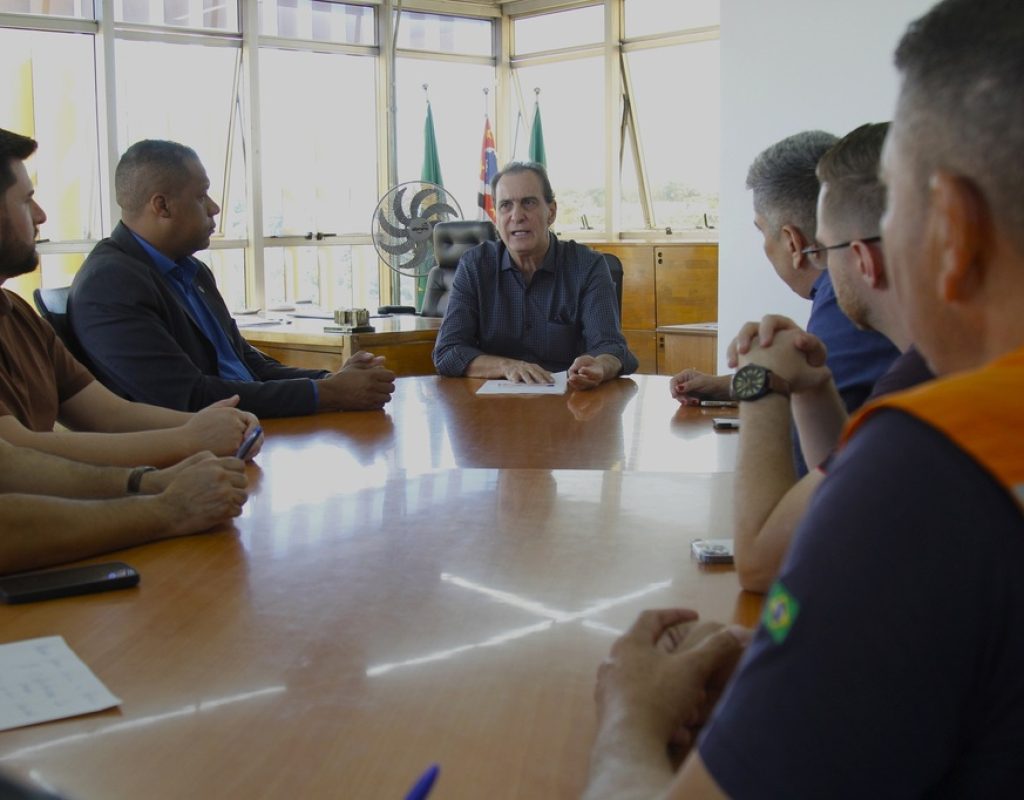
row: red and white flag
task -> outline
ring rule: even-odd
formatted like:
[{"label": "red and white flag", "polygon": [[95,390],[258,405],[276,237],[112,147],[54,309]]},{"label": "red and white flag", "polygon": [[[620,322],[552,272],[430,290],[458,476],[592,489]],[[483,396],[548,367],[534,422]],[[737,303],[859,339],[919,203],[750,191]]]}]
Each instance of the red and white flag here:
[{"label": "red and white flag", "polygon": [[494,202],[492,193],[491,182],[498,170],[495,143],[490,123],[489,118],[486,114],[480,166],[480,176],[481,184],[478,194],[479,220],[489,219],[493,222],[496,222]]}]

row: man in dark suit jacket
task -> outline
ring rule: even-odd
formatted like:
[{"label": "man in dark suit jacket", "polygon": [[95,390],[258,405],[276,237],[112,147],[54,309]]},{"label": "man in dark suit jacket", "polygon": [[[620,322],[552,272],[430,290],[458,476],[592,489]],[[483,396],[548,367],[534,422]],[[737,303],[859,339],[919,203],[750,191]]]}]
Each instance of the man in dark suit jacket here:
[{"label": "man in dark suit jacket", "polygon": [[69,300],[69,318],[74,331],[98,378],[127,398],[184,410],[197,410],[220,398],[240,395],[240,407],[264,417],[301,415],[320,411],[380,409],[394,391],[394,374],[381,365],[384,359],[358,353],[337,373],[288,367],[259,352],[242,338],[218,290],[210,269],[191,255],[208,247],[219,207],[208,195],[210,183],[196,152],[175,142],[144,140],[133,145],[121,158],[115,174],[115,191],[123,216],[111,236],[97,244],[74,279]]}]

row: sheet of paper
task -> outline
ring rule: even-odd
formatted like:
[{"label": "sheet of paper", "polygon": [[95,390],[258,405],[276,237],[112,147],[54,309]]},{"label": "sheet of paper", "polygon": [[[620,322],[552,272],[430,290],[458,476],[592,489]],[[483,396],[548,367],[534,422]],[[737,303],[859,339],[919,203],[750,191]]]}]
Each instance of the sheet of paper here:
[{"label": "sheet of paper", "polygon": [[545,384],[531,384],[515,382],[504,380],[488,380],[477,390],[477,394],[484,395],[518,394],[522,395],[537,394],[551,394],[556,395],[565,393],[567,388],[567,372],[553,373],[554,383],[549,385]]},{"label": "sheet of paper", "polygon": [[77,656],[59,635],[0,645],[0,730],[4,730],[98,711],[117,706],[121,701],[110,692]]},{"label": "sheet of paper", "polygon": [[285,324],[291,324],[291,320],[277,319],[270,319],[259,317],[236,317],[235,321],[238,328],[243,329],[264,326],[269,326]]}]

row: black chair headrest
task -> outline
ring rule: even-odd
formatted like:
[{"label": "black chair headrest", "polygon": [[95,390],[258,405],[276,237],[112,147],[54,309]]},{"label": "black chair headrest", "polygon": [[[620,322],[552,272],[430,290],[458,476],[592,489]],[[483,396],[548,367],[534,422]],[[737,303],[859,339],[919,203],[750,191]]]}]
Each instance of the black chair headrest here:
[{"label": "black chair headrest", "polygon": [[459,260],[464,253],[483,242],[496,240],[497,234],[493,223],[488,220],[481,221],[461,221],[439,222],[433,228],[434,252],[437,263],[443,268],[453,269],[457,267]]}]

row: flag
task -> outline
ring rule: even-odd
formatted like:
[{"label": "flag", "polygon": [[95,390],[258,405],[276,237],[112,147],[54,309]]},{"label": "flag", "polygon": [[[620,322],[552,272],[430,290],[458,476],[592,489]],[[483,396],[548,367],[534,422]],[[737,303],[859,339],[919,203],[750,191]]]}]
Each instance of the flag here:
[{"label": "flag", "polygon": [[[428,99],[424,133],[424,154],[421,171],[421,180],[443,186],[443,182],[438,152],[431,104]],[[426,270],[415,282],[415,306],[421,309],[426,286]],[[428,270],[434,261],[432,237],[427,243],[427,249],[424,264]]]},{"label": "flag", "polygon": [[489,118],[485,113],[485,123],[480,164],[480,179],[481,183],[478,198],[479,214],[477,218],[481,220],[488,219],[496,223],[494,202],[492,192],[491,181],[497,173],[497,164],[495,142],[490,124]]},{"label": "flag", "polygon": [[427,110],[424,131],[425,144],[424,149],[424,155],[421,172],[421,180],[443,186],[443,182],[441,172],[431,105],[427,100]]},{"label": "flag", "polygon": [[530,160],[538,163],[546,168],[546,155],[544,143],[542,125],[538,99],[535,103],[535,109],[531,131],[529,147],[529,156]]}]

